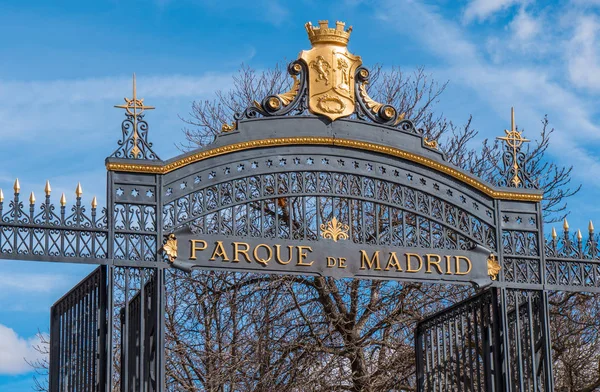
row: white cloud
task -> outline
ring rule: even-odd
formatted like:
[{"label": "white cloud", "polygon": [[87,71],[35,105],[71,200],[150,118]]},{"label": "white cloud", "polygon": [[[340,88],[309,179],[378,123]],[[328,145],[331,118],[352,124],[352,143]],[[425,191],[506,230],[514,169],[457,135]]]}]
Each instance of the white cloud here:
[{"label": "white cloud", "polygon": [[598,61],[598,41],[597,41],[600,25],[595,17],[591,16],[580,16],[577,22],[573,36],[569,42],[568,61],[568,67],[570,80],[577,86],[593,90],[600,90],[600,65]]},{"label": "white cloud", "polygon": [[40,344],[40,339],[36,336],[26,339],[21,337],[12,329],[4,325],[0,324],[0,374],[8,374],[13,375],[31,372],[33,370],[26,361],[31,362],[42,359],[46,356],[41,354],[34,349],[35,346]]},{"label": "white cloud", "polygon": [[464,10],[464,21],[469,22],[475,19],[482,21],[493,15],[495,13],[508,8],[516,4],[523,3],[523,0],[471,0],[471,1]]},{"label": "white cloud", "polygon": [[519,12],[511,22],[509,26],[514,36],[518,41],[525,42],[529,41],[535,37],[539,34],[541,28],[539,20],[536,19],[531,16],[522,8]]},{"label": "white cloud", "polygon": [[42,274],[30,273],[8,272],[0,275],[0,294],[5,293],[14,295],[15,292],[22,291],[29,293],[48,293],[64,286],[66,280],[70,278],[64,275],[56,274]]}]

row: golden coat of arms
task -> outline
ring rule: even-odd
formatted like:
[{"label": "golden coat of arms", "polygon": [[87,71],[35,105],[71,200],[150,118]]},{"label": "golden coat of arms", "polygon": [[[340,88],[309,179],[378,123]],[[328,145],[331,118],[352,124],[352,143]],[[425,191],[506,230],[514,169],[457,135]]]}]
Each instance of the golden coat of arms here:
[{"label": "golden coat of arms", "polygon": [[348,52],[347,47],[352,28],[344,29],[345,23],[336,21],[336,28],[328,28],[328,21],[319,21],[319,27],[314,27],[310,22],[305,25],[312,46],[311,50],[301,52],[300,57],[306,64],[308,69],[308,81],[309,107],[310,111],[316,114],[325,116],[332,120],[351,115],[355,108],[354,76],[357,69],[362,63],[360,56],[356,56]]}]

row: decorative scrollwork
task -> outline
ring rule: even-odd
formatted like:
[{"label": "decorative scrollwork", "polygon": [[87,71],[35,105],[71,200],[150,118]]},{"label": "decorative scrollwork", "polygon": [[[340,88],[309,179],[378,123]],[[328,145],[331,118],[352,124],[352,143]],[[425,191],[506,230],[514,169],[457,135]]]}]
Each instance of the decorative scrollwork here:
[{"label": "decorative scrollwork", "polygon": [[521,151],[522,144],[530,141],[522,137],[522,132],[518,132],[515,125],[514,116],[514,109],[511,108],[511,130],[505,130],[506,135],[496,139],[504,141],[504,152],[502,157],[503,165],[501,172],[501,179],[499,185],[502,186],[520,188],[533,188],[537,189],[537,185],[532,182],[527,171],[527,161],[525,153]]},{"label": "decorative scrollwork", "polygon": [[377,123],[393,126],[397,126],[404,118],[406,114],[402,113],[399,114],[393,106],[377,102],[368,95],[367,88],[369,81],[369,72],[365,67],[361,67],[357,70],[355,78],[356,82],[355,86],[357,98],[356,114],[359,119],[368,119]]},{"label": "decorative scrollwork", "polygon": [[306,97],[307,90],[306,85],[307,70],[304,62],[300,60],[296,60],[288,65],[288,72],[293,80],[290,90],[284,93],[267,96],[262,102],[254,101],[253,105],[247,108],[243,112],[234,114],[234,119],[237,121],[244,119],[249,119],[256,118],[260,116],[266,117],[287,115],[288,114],[294,114],[298,115],[305,114],[307,110]]},{"label": "decorative scrollwork", "polygon": [[106,207],[98,215],[95,197],[91,204],[91,215],[86,214],[86,208],[82,205],[81,192],[81,186],[77,187],[75,204],[70,208],[71,214],[67,214],[67,202],[64,193],[60,199],[60,206],[55,206],[50,199],[51,190],[47,182],[45,199],[38,207],[33,192],[28,199],[29,209],[25,211],[24,202],[20,197],[20,189],[16,181],[14,198],[10,202],[6,211],[4,207],[4,200],[0,197],[0,253],[6,254],[43,257],[88,258],[103,259],[107,257],[107,240],[108,236]]},{"label": "decorative scrollwork", "polygon": [[122,138],[118,142],[118,147],[110,157],[134,159],[159,160],[159,158],[152,149],[152,144],[148,140],[148,124],[144,119],[144,111],[154,109],[154,107],[145,105],[142,99],[138,99],[136,95],[136,82],[134,73],[133,80],[133,99],[124,98],[126,104],[122,105],[115,105],[115,107],[125,109],[125,119],[122,123]]}]

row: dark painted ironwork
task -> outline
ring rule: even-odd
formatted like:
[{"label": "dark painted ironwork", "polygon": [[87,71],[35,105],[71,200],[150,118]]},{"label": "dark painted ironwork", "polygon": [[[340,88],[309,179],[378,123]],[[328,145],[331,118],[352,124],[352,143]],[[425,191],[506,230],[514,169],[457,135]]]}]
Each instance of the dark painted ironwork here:
[{"label": "dark painted ironwork", "polygon": [[52,306],[51,312],[50,335],[50,353],[49,386],[51,391],[103,391],[107,389],[106,376],[106,369],[109,364],[106,348],[107,322],[107,266],[100,266]]},{"label": "dark painted ironwork", "polygon": [[82,205],[82,197],[77,195],[75,204],[68,208],[65,203],[57,206],[51,202],[49,193],[38,207],[35,203],[23,201],[19,192],[15,192],[13,197],[8,204],[8,208],[5,207],[6,202],[0,202],[0,258],[7,259],[39,260],[96,263],[107,258],[107,248],[108,236],[106,209],[102,208],[99,214],[97,207],[92,207],[90,215],[86,211],[86,206]]},{"label": "dark painted ironwork", "polygon": [[120,311],[120,326],[121,350],[120,357],[121,391],[157,391],[157,326],[158,305],[155,280],[153,271],[139,270],[141,280],[146,275],[146,283],[140,285],[140,289]]},{"label": "dark painted ironwork", "polygon": [[[367,94],[369,71],[359,66],[353,82],[357,105],[349,118],[333,121],[311,114],[308,109],[308,66],[299,59],[287,68],[294,81],[290,92],[269,96],[235,116],[236,126],[227,126],[211,145],[162,162],[152,150],[143,113],[126,114],[118,149],[107,159],[108,177],[106,208],[91,208],[89,215],[79,193],[73,207],[52,205],[49,194],[40,205],[22,200],[18,189],[9,201],[0,201],[0,258],[7,259],[104,264],[95,277],[86,279],[70,294],[52,308],[52,392],[85,385],[92,390],[165,390],[164,317],[164,269],[172,267],[160,250],[168,234],[178,230],[239,240],[300,241],[312,244],[322,239],[321,226],[335,218],[348,226],[350,244],[395,248],[466,250],[478,244],[493,252],[501,268],[497,280],[489,281],[500,293],[500,317],[494,317],[493,294],[478,296],[462,309],[476,309],[472,320],[454,308],[433,318],[430,330],[422,326],[422,334],[443,331],[428,340],[465,342],[462,334],[448,335],[448,322],[471,324],[480,346],[485,338],[490,353],[497,349],[491,338],[502,337],[503,382],[508,390],[552,390],[552,363],[550,353],[547,290],[600,292],[600,264],[596,237],[591,229],[587,242],[567,232],[544,241],[540,195],[528,177],[528,165],[518,144],[506,147],[500,187],[486,183],[451,165],[411,122],[387,104],[374,102]],[[87,345],[88,329],[99,329],[97,352],[96,377],[72,381],[73,366],[83,358],[73,345]],[[485,364],[480,354],[475,370],[484,371],[483,389],[491,368],[495,383],[497,372],[493,362]],[[453,356],[422,339],[422,350],[436,350],[436,358],[452,361]],[[89,313],[94,305],[99,312],[95,320]],[[427,370],[446,377],[439,367]],[[471,346],[460,348],[474,356]],[[126,100],[135,107],[143,101]],[[87,332],[74,336],[79,327]]]},{"label": "dark painted ironwork", "polygon": [[496,289],[492,288],[484,291],[473,297],[452,306],[418,323],[415,335],[415,348],[417,363],[417,391],[476,391],[480,392],[505,391],[502,374],[503,365],[501,353],[502,340],[500,326],[499,302]]}]

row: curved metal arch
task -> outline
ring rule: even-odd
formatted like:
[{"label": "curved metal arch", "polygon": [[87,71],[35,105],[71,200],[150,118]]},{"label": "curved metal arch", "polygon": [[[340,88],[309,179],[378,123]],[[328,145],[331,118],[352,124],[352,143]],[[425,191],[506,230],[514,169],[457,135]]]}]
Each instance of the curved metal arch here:
[{"label": "curved metal arch", "polygon": [[319,118],[298,116],[290,117],[277,117],[261,118],[241,121],[237,131],[223,134],[216,139],[214,143],[203,148],[166,161],[137,163],[132,161],[112,158],[107,160],[107,169],[113,171],[160,174],[166,175],[198,163],[210,165],[213,158],[228,157],[235,153],[252,150],[267,151],[266,154],[271,154],[277,150],[293,147],[302,147],[308,151],[318,146],[337,147],[352,151],[349,155],[360,152],[368,152],[374,155],[385,156],[419,165],[423,169],[437,172],[491,198],[528,201],[540,201],[543,194],[534,190],[521,190],[517,192],[513,189],[496,187],[477,178],[447,163],[442,153],[426,146],[421,135],[400,129],[352,120],[339,120],[328,124]]},{"label": "curved metal arch", "polygon": [[[491,215],[484,220],[451,202],[432,195],[421,189],[392,181],[388,178],[382,178],[331,171],[281,171],[274,173],[263,173],[237,177],[195,188],[171,199],[163,205],[163,228],[167,231],[197,222],[212,214],[218,214],[221,221],[221,212],[225,210],[226,219],[232,220],[237,208],[246,208],[253,203],[255,209],[262,211],[267,203],[273,204],[280,203],[284,206],[291,205],[290,200],[300,201],[304,210],[307,200],[326,200],[330,199],[334,202],[349,204],[358,202],[362,212],[366,205],[372,205],[374,210],[386,209],[389,220],[388,227],[393,227],[392,211],[397,219],[402,214],[402,223],[406,214],[413,216],[416,221],[426,221],[442,230],[451,232],[492,249],[496,249],[495,226]],[[320,223],[327,219],[321,216]],[[274,210],[278,207],[268,207]]]}]

